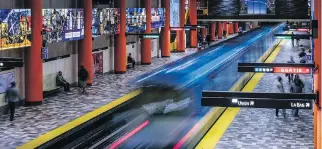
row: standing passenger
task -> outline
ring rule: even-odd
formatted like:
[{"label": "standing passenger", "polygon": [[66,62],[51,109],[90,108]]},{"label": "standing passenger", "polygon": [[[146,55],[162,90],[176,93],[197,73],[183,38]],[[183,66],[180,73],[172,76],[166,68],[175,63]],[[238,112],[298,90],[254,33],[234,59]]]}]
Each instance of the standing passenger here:
[{"label": "standing passenger", "polygon": [[[277,87],[279,91],[279,92],[284,93],[284,88],[282,80],[282,77],[279,76],[278,78],[278,82]],[[276,117],[279,117],[278,112],[279,114],[279,109],[276,109]],[[283,114],[285,118],[286,116],[286,109],[282,109],[283,110]]]},{"label": "standing passenger", "polygon": [[[295,75],[295,77],[293,83],[291,84],[291,88],[290,92],[293,93],[303,93],[304,85],[304,84],[300,78],[299,79],[299,75]],[[299,117],[298,112],[299,114],[299,109],[295,109],[294,108],[293,113],[295,117]]]},{"label": "standing passenger", "polygon": [[292,40],[292,45],[294,48],[294,42],[295,36],[294,38],[294,33],[292,31],[291,35],[292,34],[291,38]]},{"label": "standing passenger", "polygon": [[[286,77],[288,77],[289,84],[290,83],[293,81],[294,74],[286,74]],[[289,63],[295,63],[295,62],[292,56],[290,57],[290,61],[286,62]]]},{"label": "standing passenger", "polygon": [[80,87],[82,90],[82,94],[85,94],[86,92],[85,88],[86,90],[87,81],[89,76],[88,71],[83,67],[85,66],[81,66],[78,74],[79,79],[79,83]]}]

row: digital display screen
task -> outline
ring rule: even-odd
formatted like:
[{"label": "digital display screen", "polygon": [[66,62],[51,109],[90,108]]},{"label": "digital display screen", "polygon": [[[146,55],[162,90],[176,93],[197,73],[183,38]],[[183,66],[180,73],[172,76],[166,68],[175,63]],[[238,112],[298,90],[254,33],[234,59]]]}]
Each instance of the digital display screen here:
[{"label": "digital display screen", "polygon": [[[126,32],[132,33],[137,32],[141,32],[146,30],[146,12],[145,8],[127,8],[126,13],[127,11],[126,15],[127,23]],[[165,12],[164,8],[151,8],[151,24],[152,28],[159,28],[164,26],[165,16]]]},{"label": "digital display screen", "polygon": [[288,1],[282,0],[213,0],[208,2],[208,12],[209,18],[213,18],[210,16],[229,17],[240,16],[240,18],[249,18],[253,16],[264,16],[260,18],[272,18],[270,19],[286,18],[290,19],[291,18],[308,19],[310,15],[310,6],[308,0],[286,0]]},{"label": "digital display screen", "polygon": [[261,14],[275,14],[275,0],[240,0],[240,15],[244,15]]},{"label": "digital display screen", "polygon": [[119,16],[120,16],[118,8],[94,8],[92,11],[92,33],[93,37],[99,36],[101,35],[105,35],[118,34],[120,30],[119,31],[120,27],[119,22],[120,21]]},{"label": "digital display screen", "polygon": [[180,6],[179,8],[180,4],[180,0],[170,0],[170,27],[180,27],[180,12],[179,10]]},{"label": "digital display screen", "polygon": [[8,49],[17,48],[27,47],[31,45],[30,39],[31,33],[31,14],[30,9],[0,9],[0,50],[4,50]]},{"label": "digital display screen", "polygon": [[43,16],[43,41],[47,43],[59,42],[64,41],[78,40],[83,39],[84,35],[84,14],[83,9],[44,9],[42,10]]}]

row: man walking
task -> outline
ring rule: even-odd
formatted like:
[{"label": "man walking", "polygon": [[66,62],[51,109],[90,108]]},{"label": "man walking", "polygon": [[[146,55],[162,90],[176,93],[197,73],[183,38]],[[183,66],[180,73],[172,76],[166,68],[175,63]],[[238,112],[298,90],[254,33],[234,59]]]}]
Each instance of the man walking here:
[{"label": "man walking", "polygon": [[78,76],[79,78],[79,83],[80,87],[82,90],[82,94],[85,94],[86,93],[86,89],[87,81],[89,76],[88,71],[83,67],[85,66],[81,66],[79,72]]},{"label": "man walking", "polygon": [[11,87],[8,88],[6,92],[5,99],[5,100],[8,104],[10,113],[10,121],[13,121],[14,119],[15,110],[16,102],[17,102],[22,99],[21,98],[18,92],[18,89],[16,88],[16,84],[17,83],[13,82],[11,83]]}]

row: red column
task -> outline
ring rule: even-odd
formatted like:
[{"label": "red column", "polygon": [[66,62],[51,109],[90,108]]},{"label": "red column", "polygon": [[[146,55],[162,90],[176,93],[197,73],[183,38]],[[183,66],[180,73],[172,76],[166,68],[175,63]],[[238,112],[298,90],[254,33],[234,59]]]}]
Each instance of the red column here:
[{"label": "red column", "polygon": [[217,22],[218,30],[218,38],[221,39],[222,39],[223,35],[223,23],[221,22]]},{"label": "red column", "polygon": [[235,30],[233,31],[236,33],[238,33],[239,29],[239,25],[237,21],[234,25]]},{"label": "red column", "polygon": [[126,73],[127,56],[126,53],[126,35],[125,37],[126,29],[126,0],[119,0],[118,3],[120,10],[120,33],[117,35],[116,40],[114,56],[114,59],[115,73],[121,74],[119,73]]},{"label": "red column", "polygon": [[[190,5],[189,9],[190,15],[190,24],[193,25],[197,25],[197,0],[190,0]],[[190,35],[191,35],[190,38],[190,44],[192,45],[189,45],[193,48],[196,48],[197,46],[198,41],[197,36],[197,30],[191,30]]]},{"label": "red column", "polygon": [[225,22],[223,24],[223,30],[226,31],[226,36],[225,39],[229,33],[228,30],[228,24],[229,23]]},{"label": "red column", "polygon": [[[142,39],[141,48],[141,64],[146,65],[152,64],[151,63],[152,59],[151,52],[151,39]],[[145,0],[146,18],[146,29],[145,33],[147,34],[151,33],[151,16],[151,0]]]},{"label": "red column", "polygon": [[163,0],[163,6],[165,9],[165,24],[162,31],[162,45],[161,56],[164,57],[170,57],[170,18],[169,20],[170,16],[170,0]]},{"label": "red column", "polygon": [[26,104],[29,105],[38,105],[42,103],[43,97],[43,76],[42,61],[41,57],[42,39],[41,33],[42,29],[42,0],[32,0],[30,1],[31,13],[31,22],[32,34],[31,47],[26,50],[25,53],[25,94]]},{"label": "red column", "polygon": [[212,23],[211,26],[211,40],[214,41],[216,40],[216,23]]},{"label": "red column", "polygon": [[[185,52],[185,32],[184,30],[180,30],[178,31],[177,32],[177,51],[180,52]],[[185,0],[180,0],[180,9],[179,7],[180,15],[180,27],[184,27],[185,23]]]},{"label": "red column", "polygon": [[[321,20],[321,0],[314,0],[314,19],[317,20],[318,20],[318,38],[316,39],[314,39],[314,61],[317,67],[318,67],[317,71],[314,76],[314,91],[318,91],[321,92],[321,87],[322,89],[321,82],[322,78],[321,58],[321,44],[322,40],[321,27],[322,27]],[[322,130],[322,119],[321,108],[320,110],[316,104],[314,107],[314,148],[317,149],[322,149],[322,134],[321,136]],[[320,102],[322,97],[322,96],[320,93],[319,96]],[[320,105],[321,106],[322,106],[321,102]]]},{"label": "red column", "polygon": [[202,37],[206,37],[207,35],[207,28],[201,28],[201,33]]},{"label": "red column", "polygon": [[229,33],[232,34],[234,33],[234,25],[235,24],[231,23],[229,25]]},{"label": "red column", "polygon": [[89,74],[89,78],[87,83],[88,85],[92,85],[93,77],[93,67],[92,46],[92,32],[91,27],[92,29],[92,22],[91,24],[92,18],[92,1],[90,0],[83,0],[84,16],[84,38],[81,42],[81,46],[79,49],[78,58],[78,62],[79,66],[84,66],[86,70],[87,70]]}]

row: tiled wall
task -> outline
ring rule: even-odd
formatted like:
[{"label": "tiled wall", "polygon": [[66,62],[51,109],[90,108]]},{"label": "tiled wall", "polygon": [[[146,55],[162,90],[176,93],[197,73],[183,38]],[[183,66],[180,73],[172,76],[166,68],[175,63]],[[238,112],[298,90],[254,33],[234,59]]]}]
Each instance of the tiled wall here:
[{"label": "tiled wall", "polygon": [[276,11],[276,15],[279,16],[285,16],[300,17],[304,17],[308,16],[308,0],[277,0],[275,1]]},{"label": "tiled wall", "polygon": [[209,15],[216,15],[223,16],[227,15],[228,16],[235,15],[239,15],[240,9],[240,0],[212,0],[208,1],[208,11]]}]

